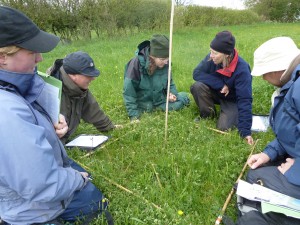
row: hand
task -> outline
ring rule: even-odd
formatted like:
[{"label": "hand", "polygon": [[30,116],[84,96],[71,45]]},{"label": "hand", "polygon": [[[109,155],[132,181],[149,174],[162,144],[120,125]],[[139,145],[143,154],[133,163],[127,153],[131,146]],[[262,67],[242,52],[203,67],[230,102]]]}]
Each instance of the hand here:
[{"label": "hand", "polygon": [[249,145],[253,145],[254,144],[254,140],[253,140],[252,136],[248,135],[250,136],[246,136],[245,138],[247,142]]},{"label": "hand", "polygon": [[225,94],[225,98],[229,93],[229,89],[227,85],[223,85],[225,86],[221,89],[220,93]]},{"label": "hand", "polygon": [[247,163],[250,167],[251,169],[255,169],[263,164],[267,163],[270,160],[269,156],[264,153],[258,153],[260,154],[255,154],[250,157],[247,162]]},{"label": "hand", "polygon": [[59,138],[61,138],[66,134],[68,130],[68,126],[66,122],[65,117],[61,114],[59,114],[59,120],[58,124],[55,124],[54,126],[56,133]]},{"label": "hand", "polygon": [[294,163],[295,160],[291,158],[287,158],[286,161],[286,163],[282,163],[281,165],[277,167],[279,171],[283,174],[285,174],[285,172],[289,170]]},{"label": "hand", "polygon": [[171,93],[169,93],[169,102],[175,102],[177,99],[176,95],[175,95]]},{"label": "hand", "polygon": [[81,175],[86,179],[88,179],[89,174],[86,172],[80,172]]},{"label": "hand", "polygon": [[80,172],[81,175],[84,180],[84,183],[83,188],[89,181],[89,174],[86,172]]},{"label": "hand", "polygon": [[123,127],[123,125],[116,124],[115,126],[114,124],[114,129],[122,129]]}]

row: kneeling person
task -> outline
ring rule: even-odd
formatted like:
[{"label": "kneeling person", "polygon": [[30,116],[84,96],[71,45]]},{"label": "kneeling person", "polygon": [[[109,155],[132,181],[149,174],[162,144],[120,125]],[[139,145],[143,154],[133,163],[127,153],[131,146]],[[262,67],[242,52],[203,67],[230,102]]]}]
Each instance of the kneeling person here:
[{"label": "kneeling person", "polygon": [[91,82],[100,75],[100,71],[95,66],[93,60],[87,53],[80,51],[68,55],[63,59],[57,59],[52,67],[48,69],[47,73],[57,78],[63,82],[61,109],[61,113],[65,116],[69,129],[66,135],[60,139],[64,144],[70,136],[76,131],[81,119],[88,123],[92,124],[100,131],[107,131],[122,126],[120,125],[114,125],[109,118],[100,107],[96,100],[88,88]]},{"label": "kneeling person", "polygon": [[[165,110],[166,105],[168,82],[169,52],[169,39],[163,35],[153,35],[152,39],[144,41],[138,45],[138,49],[136,53],[136,57],[130,60],[127,64],[125,69],[123,95],[128,115],[131,121],[137,120],[143,112],[151,112],[155,109]],[[170,93],[168,97],[169,104],[168,106],[168,110],[178,110],[189,104],[189,99],[187,93],[182,92],[178,93],[175,84],[171,78],[170,85]]]}]

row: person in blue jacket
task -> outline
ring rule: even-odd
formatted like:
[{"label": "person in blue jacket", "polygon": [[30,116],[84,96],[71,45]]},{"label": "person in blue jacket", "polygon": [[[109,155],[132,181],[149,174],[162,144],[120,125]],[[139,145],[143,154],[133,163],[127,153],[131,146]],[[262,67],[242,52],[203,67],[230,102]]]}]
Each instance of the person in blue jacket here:
[{"label": "person in blue jacket", "polygon": [[[0,162],[0,217],[6,224],[23,225],[52,222],[47,222],[58,218],[70,222],[90,216],[105,208],[107,204],[101,192],[89,181],[87,173],[71,161],[59,139],[58,133],[65,134],[56,131],[62,128],[60,124],[53,124],[49,115],[39,103],[44,100],[45,82],[37,75],[37,64],[43,60],[41,53],[50,51],[59,43],[59,38],[41,30],[26,16],[18,10],[8,7],[0,6],[0,128]],[[79,170],[72,169],[71,164],[77,168]]]},{"label": "person in blue jacket", "polygon": [[170,92],[167,99],[169,58],[169,39],[164,35],[156,34],[152,36],[151,41],[147,40],[139,44],[136,52],[136,56],[128,62],[125,68],[123,92],[123,96],[127,112],[131,122],[140,121],[138,120],[143,112],[151,112],[156,109],[165,110],[166,108],[166,102],[168,98],[168,110],[181,110],[184,106],[189,105],[189,99],[187,93],[183,92],[178,92],[172,78],[170,81]]},{"label": "person in blue jacket", "polygon": [[[276,137],[265,148],[263,152],[251,156],[247,162],[250,167],[247,177],[247,181],[251,183],[258,183],[266,187],[281,193],[295,198],[300,199],[300,103],[300,52],[296,45],[290,37],[278,37],[269,40],[256,49],[254,56],[254,66],[252,72],[255,75],[262,75],[265,80],[272,84],[280,87],[279,95],[275,97],[273,106],[270,113],[270,124]],[[297,219],[273,212],[267,214],[263,214],[259,211],[251,211],[240,218],[237,224],[242,225],[248,225],[252,224],[259,225],[275,225],[280,224],[285,225],[293,225],[300,224],[300,219]],[[290,58],[290,64],[286,70],[286,60]],[[295,57],[291,60],[291,54]],[[277,65],[282,62],[284,65]]]},{"label": "person in blue jacket", "polygon": [[220,110],[219,117],[217,121],[217,128],[223,131],[235,127],[237,127],[241,137],[246,139],[248,144],[253,144],[253,139],[251,135],[252,117],[252,77],[250,73],[250,65],[240,57],[237,50],[235,48],[235,38],[230,31],[223,31],[216,34],[216,35],[210,44],[210,52],[198,65],[194,70],[193,74],[193,78],[196,82],[191,86],[190,90],[198,107],[200,116],[195,119],[195,122],[199,122],[201,118],[215,117],[217,114],[215,104],[220,105]]}]

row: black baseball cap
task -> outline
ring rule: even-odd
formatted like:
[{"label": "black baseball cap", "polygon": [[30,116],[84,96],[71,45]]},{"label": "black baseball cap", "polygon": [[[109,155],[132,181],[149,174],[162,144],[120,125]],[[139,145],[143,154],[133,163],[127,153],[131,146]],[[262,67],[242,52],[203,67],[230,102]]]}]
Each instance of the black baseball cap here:
[{"label": "black baseball cap", "polygon": [[16,46],[35,52],[41,53],[48,52],[55,48],[59,41],[59,38],[56,36],[41,30],[28,17],[21,12],[15,9],[8,7],[0,6],[0,47],[12,46]]},{"label": "black baseball cap", "polygon": [[86,53],[82,51],[77,51],[66,56],[63,60],[63,67],[66,73],[69,74],[78,74],[92,77],[96,77],[100,75],[100,71],[97,69],[95,67],[93,59]]}]

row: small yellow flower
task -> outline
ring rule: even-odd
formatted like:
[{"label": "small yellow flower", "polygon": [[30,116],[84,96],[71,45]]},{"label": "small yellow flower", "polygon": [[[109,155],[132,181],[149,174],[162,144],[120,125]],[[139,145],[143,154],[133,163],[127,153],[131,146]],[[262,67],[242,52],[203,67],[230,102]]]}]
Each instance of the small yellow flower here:
[{"label": "small yellow flower", "polygon": [[178,210],[178,215],[182,216],[184,213],[182,210]]}]

